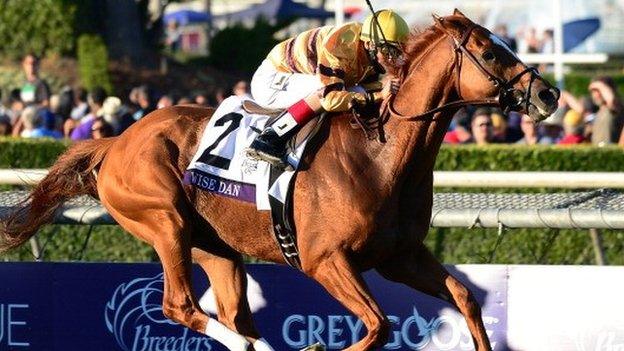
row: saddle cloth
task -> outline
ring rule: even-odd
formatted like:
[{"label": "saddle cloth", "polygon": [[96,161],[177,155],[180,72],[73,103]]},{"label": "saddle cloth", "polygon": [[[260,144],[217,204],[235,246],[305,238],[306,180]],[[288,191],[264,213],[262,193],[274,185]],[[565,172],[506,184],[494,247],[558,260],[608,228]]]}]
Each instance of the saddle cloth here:
[{"label": "saddle cloth", "polygon": [[284,171],[277,177],[271,177],[270,165],[266,162],[253,159],[246,157],[245,150],[264,127],[270,116],[247,113],[242,107],[243,103],[248,98],[233,96],[223,101],[211,118],[204,132],[197,151],[190,164],[185,175],[185,183],[190,184],[215,194],[256,204],[257,210],[271,210],[269,195],[285,205],[290,187],[290,182],[294,175],[306,146],[307,140],[298,145],[293,152],[288,154],[288,161],[293,166],[293,170]]}]

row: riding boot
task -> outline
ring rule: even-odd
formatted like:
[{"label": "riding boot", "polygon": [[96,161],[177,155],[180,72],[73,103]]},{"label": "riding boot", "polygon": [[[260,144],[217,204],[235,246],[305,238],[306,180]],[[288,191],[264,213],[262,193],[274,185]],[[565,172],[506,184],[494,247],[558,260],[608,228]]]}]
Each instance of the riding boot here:
[{"label": "riding boot", "polygon": [[306,123],[322,111],[318,97],[314,96],[310,96],[296,103],[285,111],[270,125],[265,128],[254,140],[246,151],[248,157],[265,161],[276,166],[286,167],[288,165],[286,159],[286,144]]},{"label": "riding boot", "polygon": [[[265,128],[253,141],[246,151],[248,156],[255,159],[263,160],[277,166],[286,166],[285,158],[286,154],[286,144],[290,139],[302,127],[297,124],[285,124],[284,121],[279,121],[283,118],[288,120],[287,111],[279,117],[274,124]],[[277,125],[281,125],[283,133],[280,135]]]}]

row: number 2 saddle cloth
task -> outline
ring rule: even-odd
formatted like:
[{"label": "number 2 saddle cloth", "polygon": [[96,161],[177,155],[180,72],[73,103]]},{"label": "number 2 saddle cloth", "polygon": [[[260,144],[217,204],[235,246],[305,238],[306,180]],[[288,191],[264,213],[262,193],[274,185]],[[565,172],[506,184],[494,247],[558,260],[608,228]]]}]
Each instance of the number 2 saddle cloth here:
[{"label": "number 2 saddle cloth", "polygon": [[296,172],[309,138],[299,143],[295,149],[289,151],[288,160],[293,170],[276,169],[266,162],[248,158],[245,150],[262,130],[270,116],[248,113],[242,105],[246,98],[232,96],[223,101],[211,118],[205,130],[196,154],[187,169],[184,180],[186,184],[190,184],[220,196],[227,197],[254,204],[259,211],[270,210],[273,221],[274,234],[287,262],[297,268],[301,268],[296,245],[295,233],[291,218],[292,179]]}]

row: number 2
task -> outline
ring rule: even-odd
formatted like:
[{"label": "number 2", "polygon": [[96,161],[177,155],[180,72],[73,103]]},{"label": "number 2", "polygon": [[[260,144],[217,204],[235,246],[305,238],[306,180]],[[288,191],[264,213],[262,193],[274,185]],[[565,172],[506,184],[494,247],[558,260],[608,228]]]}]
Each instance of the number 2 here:
[{"label": "number 2", "polygon": [[215,122],[214,126],[223,126],[226,122],[231,122],[229,126],[225,130],[215,141],[215,142],[205,149],[201,156],[198,158],[198,162],[213,166],[225,170],[229,169],[231,160],[220,156],[211,154],[210,152],[215,149],[222,140],[229,134],[238,128],[243,117],[241,114],[235,113],[230,113],[225,115]]}]

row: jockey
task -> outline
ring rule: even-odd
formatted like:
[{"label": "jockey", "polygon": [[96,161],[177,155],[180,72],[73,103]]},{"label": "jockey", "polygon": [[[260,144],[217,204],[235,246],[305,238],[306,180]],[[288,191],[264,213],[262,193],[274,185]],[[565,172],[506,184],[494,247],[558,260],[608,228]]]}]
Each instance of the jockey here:
[{"label": "jockey", "polygon": [[397,79],[391,79],[381,90],[379,75],[385,73],[391,67],[399,67],[403,59],[402,48],[409,35],[409,26],[398,14],[390,10],[381,10],[376,13],[377,20],[371,14],[362,24],[355,22],[348,23],[341,26],[326,26],[306,31],[275,46],[254,74],[251,83],[251,94],[260,106],[287,110],[258,135],[247,150],[249,157],[264,160],[273,164],[283,164],[286,143],[304,124],[323,111],[332,112],[348,111],[355,104],[364,104],[368,102],[378,102],[397,91],[399,83]]}]

